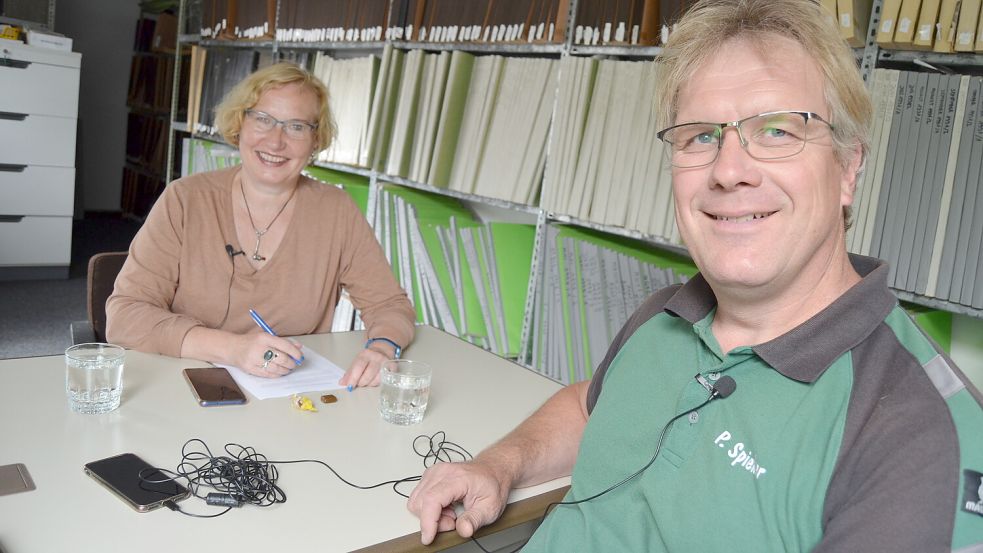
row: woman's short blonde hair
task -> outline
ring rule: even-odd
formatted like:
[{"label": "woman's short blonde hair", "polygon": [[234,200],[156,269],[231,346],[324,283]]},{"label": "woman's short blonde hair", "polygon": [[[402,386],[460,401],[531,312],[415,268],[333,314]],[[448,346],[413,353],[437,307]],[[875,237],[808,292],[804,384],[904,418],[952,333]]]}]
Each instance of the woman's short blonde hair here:
[{"label": "woman's short blonde hair", "polygon": [[229,143],[238,147],[240,134],[245,111],[255,106],[264,92],[271,89],[292,84],[299,84],[315,94],[318,104],[318,117],[316,134],[315,151],[326,149],[331,143],[336,133],[335,125],[329,105],[329,95],[326,87],[318,78],[306,70],[292,63],[282,62],[257,70],[236,85],[215,109],[216,115],[216,125],[220,134]]},{"label": "woman's short blonde hair", "polygon": [[[773,38],[783,37],[798,43],[815,60],[824,78],[824,93],[833,129],[833,151],[838,161],[845,167],[854,160],[857,146],[862,147],[857,179],[862,172],[869,148],[869,129],[873,115],[873,108],[852,51],[829,20],[816,0],[699,0],[688,10],[675,27],[659,58],[662,74],[658,87],[660,128],[674,125],[678,109],[680,88],[706,61],[714,56],[730,41],[737,39],[745,40],[766,54],[773,47]],[[849,207],[844,209],[845,223],[849,225]]]}]

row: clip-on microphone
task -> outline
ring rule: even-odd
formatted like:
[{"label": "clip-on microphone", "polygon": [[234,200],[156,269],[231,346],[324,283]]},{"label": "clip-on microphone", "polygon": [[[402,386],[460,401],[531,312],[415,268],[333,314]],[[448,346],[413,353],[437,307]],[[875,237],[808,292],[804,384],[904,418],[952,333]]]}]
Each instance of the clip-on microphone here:
[{"label": "clip-on microphone", "polygon": [[544,518],[548,513],[550,508],[555,505],[573,505],[586,502],[599,497],[617,488],[638,476],[651,466],[655,461],[661,449],[666,433],[673,422],[682,417],[702,408],[715,399],[729,397],[736,389],[736,382],[731,376],[722,376],[714,385],[710,385],[701,375],[697,374],[695,379],[710,392],[710,396],[702,403],[694,408],[685,410],[671,418],[662,428],[656,449],[651,459],[642,467],[619,482],[598,493],[584,499],[571,501],[554,502],[547,506]]}]

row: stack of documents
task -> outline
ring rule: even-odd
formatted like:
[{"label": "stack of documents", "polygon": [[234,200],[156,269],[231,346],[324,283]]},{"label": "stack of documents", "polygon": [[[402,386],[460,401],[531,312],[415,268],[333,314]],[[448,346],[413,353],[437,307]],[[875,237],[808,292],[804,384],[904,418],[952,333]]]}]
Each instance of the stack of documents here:
[{"label": "stack of documents", "polygon": [[875,103],[874,125],[871,134],[871,149],[864,174],[855,194],[853,227],[848,234],[849,251],[882,258],[890,263],[889,284],[895,289],[983,309],[983,285],[977,276],[983,272],[983,194],[980,185],[983,180],[983,102],[983,77],[906,72],[877,68],[873,75],[872,93]]},{"label": "stack of documents", "polygon": [[242,163],[238,150],[230,145],[197,138],[183,138],[182,143],[182,153],[181,176],[188,176],[196,173],[227,168]]},{"label": "stack of documents", "polygon": [[540,282],[536,292],[533,318],[531,364],[533,368],[558,381],[569,383],[590,378],[618,331],[638,306],[653,292],[668,285],[683,282],[696,271],[691,263],[681,257],[640,248],[638,243],[627,244],[605,235],[571,227],[551,225],[546,228],[545,256]]},{"label": "stack of documents", "polygon": [[481,223],[457,200],[399,187],[387,187],[381,191],[375,229],[398,279],[413,301],[420,320],[468,340],[502,356],[516,357],[520,349],[520,338],[535,235],[535,225],[508,223]]},{"label": "stack of documents", "polygon": [[670,168],[663,151],[663,144],[656,136],[657,129],[655,91],[658,66],[653,62],[601,60],[572,56],[560,60],[561,79],[547,171],[544,178],[542,206],[547,210],[600,224],[626,228],[661,237],[673,243],[679,243],[673,215]]},{"label": "stack of documents", "polygon": [[371,56],[348,59],[335,59],[324,53],[318,52],[315,60],[313,73],[322,80],[329,90],[329,105],[335,120],[337,133],[330,147],[319,153],[317,160],[355,165],[359,165],[361,160],[368,157],[368,149],[367,137],[370,113],[379,69],[379,58]]},{"label": "stack of documents", "polygon": [[467,193],[533,205],[538,197],[544,167],[549,126],[554,103],[558,61],[549,59],[505,58],[500,56],[476,57],[464,51],[428,53],[422,50],[400,51],[387,46],[384,51],[369,119],[366,148],[361,151],[360,164],[387,174]]}]

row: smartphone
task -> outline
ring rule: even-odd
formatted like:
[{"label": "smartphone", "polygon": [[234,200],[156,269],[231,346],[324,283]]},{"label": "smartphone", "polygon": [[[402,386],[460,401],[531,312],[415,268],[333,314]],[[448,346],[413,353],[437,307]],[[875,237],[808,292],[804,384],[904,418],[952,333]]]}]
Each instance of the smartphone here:
[{"label": "smartphone", "polygon": [[158,508],[166,501],[178,501],[189,496],[189,490],[149,464],[133,453],[125,453],[83,465],[86,473],[138,512],[147,512]]},{"label": "smartphone", "polygon": [[230,405],[247,403],[246,397],[227,370],[221,367],[205,367],[201,368],[187,368],[182,371],[200,405],[205,406]]}]

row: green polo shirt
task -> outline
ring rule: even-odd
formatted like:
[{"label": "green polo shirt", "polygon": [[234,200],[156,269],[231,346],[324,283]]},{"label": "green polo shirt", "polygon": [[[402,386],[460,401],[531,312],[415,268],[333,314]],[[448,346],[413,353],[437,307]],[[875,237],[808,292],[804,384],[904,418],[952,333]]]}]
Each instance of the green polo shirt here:
[{"label": "green polo shirt", "polygon": [[[722,352],[710,329],[716,304],[711,289],[699,275],[684,286],[658,292],[639,309],[618,336],[592,381],[588,403],[591,414],[584,433],[567,501],[587,498],[630,476],[653,458],[664,425],[676,414],[688,413],[670,426],[656,461],[639,476],[587,503],[557,506],[522,551],[714,552],[873,551],[906,552],[983,551],[983,509],[974,513],[983,471],[983,399],[952,363],[915,327],[886,286],[887,265],[854,255],[851,260],[864,280],[811,320],[768,343]],[[696,375],[711,383],[726,374],[738,384],[733,393],[692,411],[710,395]]]}]

